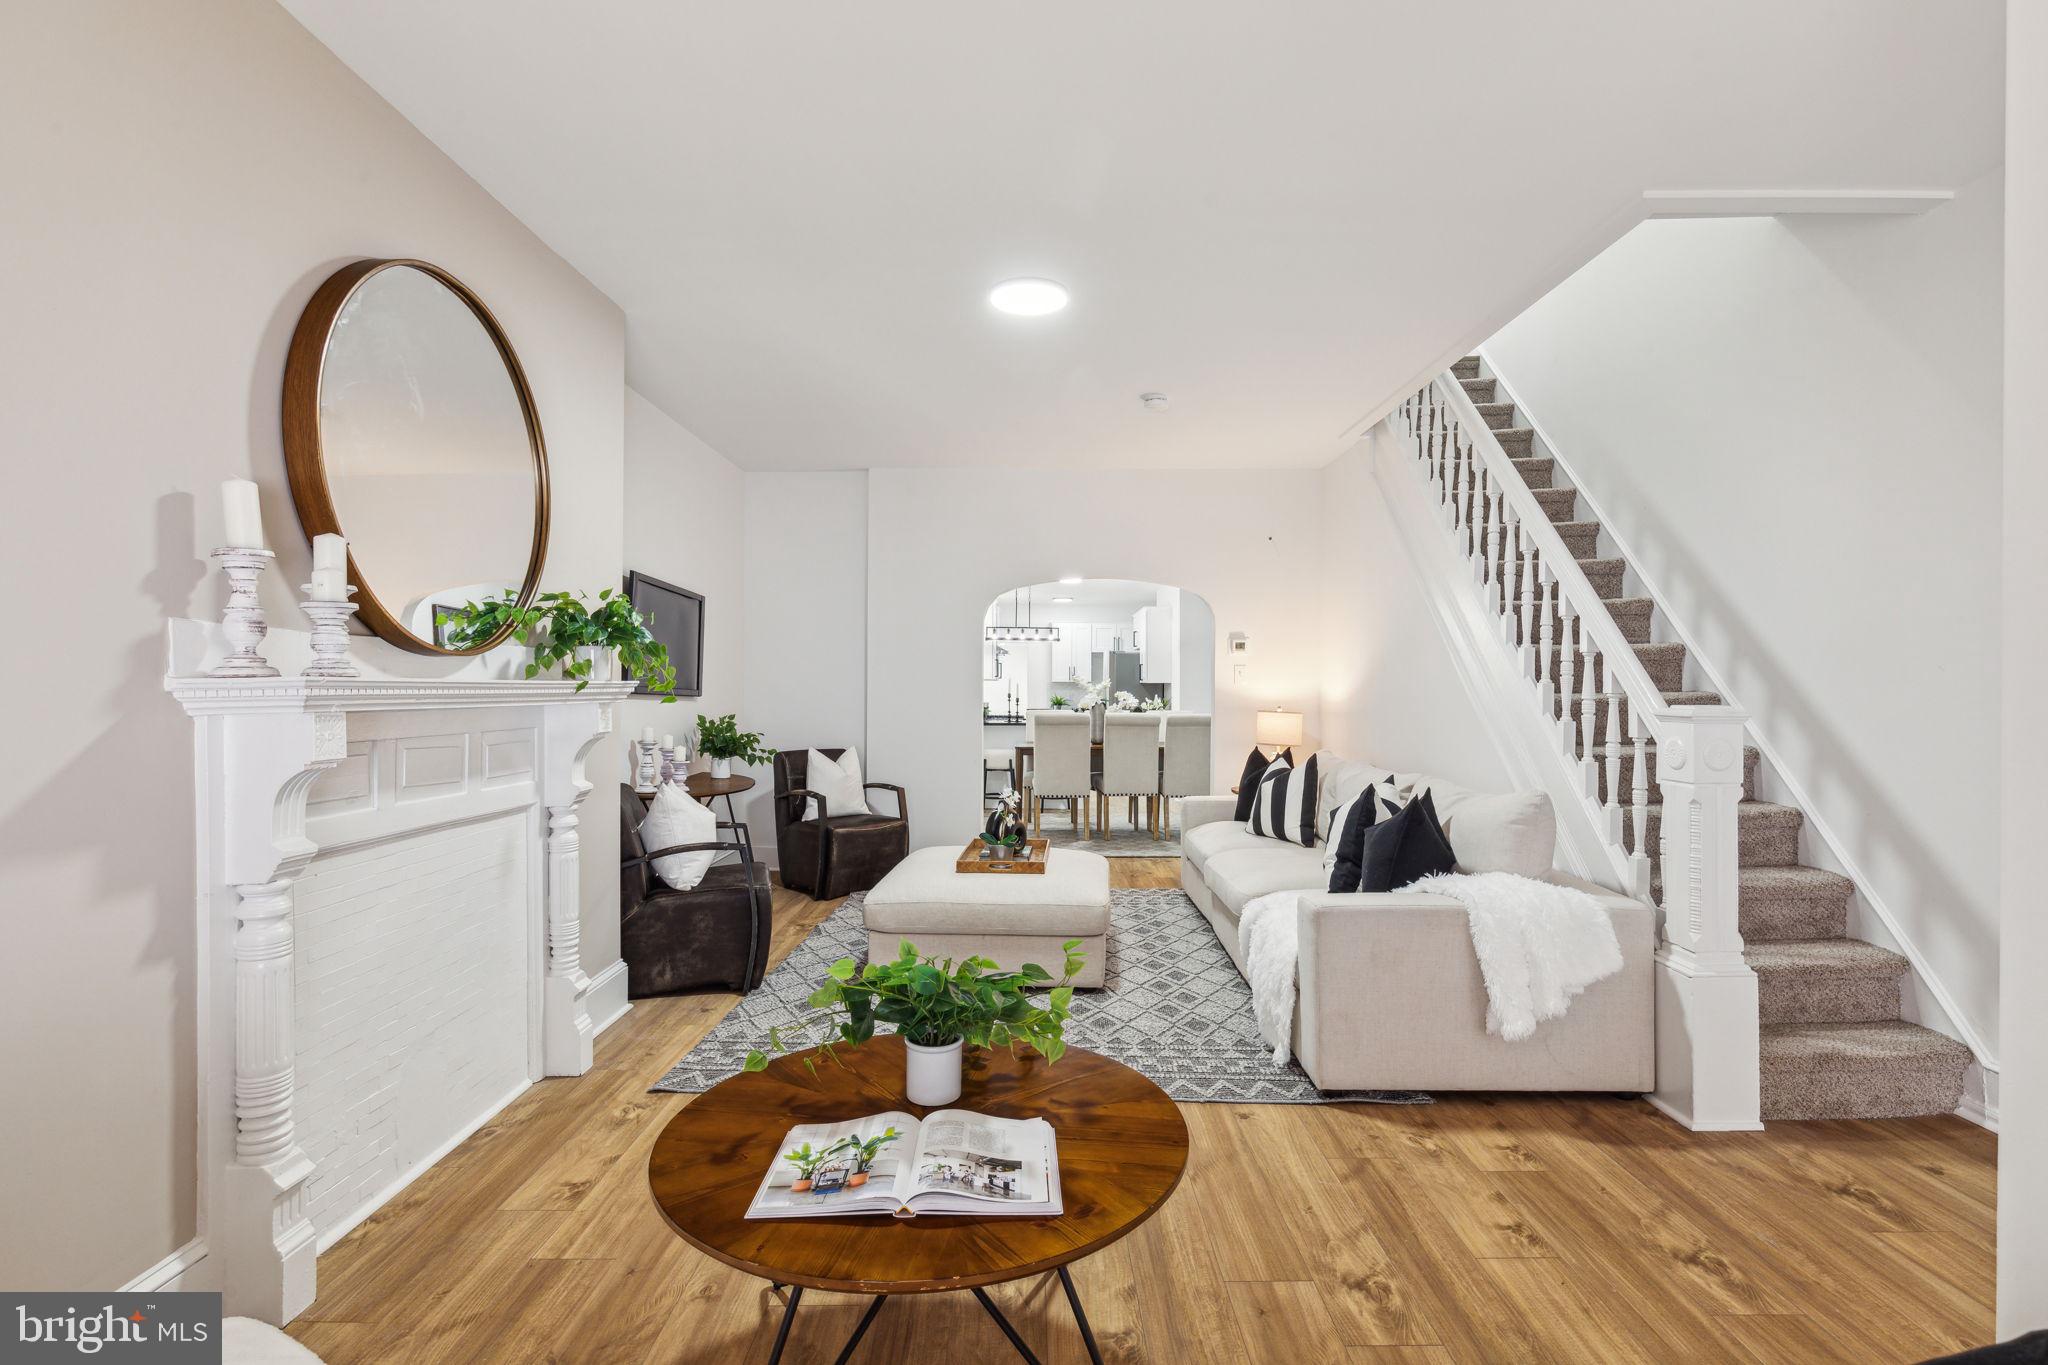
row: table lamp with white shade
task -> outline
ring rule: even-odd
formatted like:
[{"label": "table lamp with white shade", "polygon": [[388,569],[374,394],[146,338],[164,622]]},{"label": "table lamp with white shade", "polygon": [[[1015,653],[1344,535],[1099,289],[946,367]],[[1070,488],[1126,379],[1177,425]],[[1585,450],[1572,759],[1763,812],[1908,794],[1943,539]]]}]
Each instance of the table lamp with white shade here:
[{"label": "table lamp with white shade", "polygon": [[1270,749],[1275,753],[1303,742],[1304,732],[1302,714],[1278,708],[1270,710],[1261,710],[1256,713],[1256,744]]}]

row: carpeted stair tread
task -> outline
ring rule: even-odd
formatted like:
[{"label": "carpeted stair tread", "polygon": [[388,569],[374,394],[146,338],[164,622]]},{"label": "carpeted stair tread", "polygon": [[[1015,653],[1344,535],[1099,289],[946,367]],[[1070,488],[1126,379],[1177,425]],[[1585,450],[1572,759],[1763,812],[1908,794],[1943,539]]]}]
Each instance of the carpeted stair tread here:
[{"label": "carpeted stair tread", "polygon": [[[1723,698],[1716,692],[1674,690],[1663,692],[1663,699],[1667,706],[1693,705],[1698,706],[1713,706],[1722,704]],[[1593,706],[1592,731],[1594,743],[1604,742],[1609,708],[1603,705]],[[1585,706],[1583,696],[1576,690],[1584,685],[1575,677],[1575,691],[1570,700],[1571,713],[1581,733],[1585,731]],[[1627,702],[1623,697],[1619,710],[1619,723],[1623,726],[1622,737],[1626,739],[1629,710]]]},{"label": "carpeted stair tread", "polygon": [[[1604,604],[1615,625],[1632,644],[1650,643],[1654,605],[1649,597],[1607,599]],[[1558,652],[1565,637],[1562,614],[1553,600],[1548,602],[1554,655]],[[1533,620],[1536,639],[1540,644],[1543,613],[1539,605],[1532,603],[1530,614]],[[1520,608],[1518,604],[1512,639],[1518,644],[1522,642]],[[1577,630],[1575,625],[1572,638],[1576,642]]]},{"label": "carpeted stair tread", "polygon": [[1526,457],[1532,453],[1534,430],[1529,427],[1504,427],[1492,429],[1493,435],[1503,450],[1512,457]]},{"label": "carpeted stair tread", "polygon": [[1748,945],[1744,955],[1758,979],[1760,1021],[1764,1024],[1876,1022],[1898,1018],[1900,1007],[1900,980],[1910,965],[1903,956],[1872,943],[1846,938],[1822,938],[1809,940],[1781,940]]},{"label": "carpeted stair tread", "polygon": [[[1739,863],[1742,867],[1791,866],[1798,864],[1800,835],[1805,817],[1799,808],[1770,802],[1744,800],[1737,803]],[[1648,850],[1653,866],[1661,862],[1661,827],[1662,805],[1652,805],[1647,808],[1647,830]],[[1624,845],[1633,851],[1633,815],[1623,819]]]},{"label": "carpeted stair tread", "polygon": [[1767,1120],[1838,1119],[1911,1116],[1952,1112],[1962,1098],[1964,1075],[1973,1058],[1968,1048],[1954,1039],[1901,1019],[1883,1022],[1772,1024],[1761,1029],[1762,1117]]},{"label": "carpeted stair tread", "polygon": [[1577,492],[1575,488],[1554,488],[1532,489],[1537,502],[1549,519],[1554,522],[1568,522],[1576,520]]},{"label": "carpeted stair tread", "polygon": [[1469,377],[1460,379],[1461,385],[1474,403],[1485,402],[1490,403],[1496,401],[1496,381],[1488,378]]},{"label": "carpeted stair tread", "polygon": [[1482,359],[1478,354],[1464,356],[1453,362],[1451,368],[1453,375],[1461,379],[1474,377],[1478,375]]},{"label": "carpeted stair tread", "polygon": [[1595,592],[1604,599],[1624,596],[1624,578],[1626,570],[1626,561],[1618,557],[1601,558],[1581,558],[1577,560],[1578,566]]},{"label": "carpeted stair tread", "polygon": [[1496,430],[1514,425],[1513,421],[1515,406],[1512,402],[1490,402],[1475,404],[1476,409],[1489,427]]},{"label": "carpeted stair tread", "polygon": [[[1747,944],[1805,939],[1840,938],[1846,934],[1848,904],[1854,884],[1840,874],[1806,865],[1738,868],[1738,928]],[[1651,893],[1653,902],[1663,903],[1661,868],[1653,870]]]},{"label": "carpeted stair tread", "polygon": [[[1682,685],[1686,648],[1681,642],[1638,642],[1631,646],[1653,685],[1664,691],[1674,690]],[[1594,679],[1596,692],[1605,687],[1607,672],[1604,655],[1594,661]],[[1550,661],[1552,677],[1561,679],[1563,646],[1554,642]],[[1584,655],[1576,655],[1574,661],[1575,690],[1584,686]]]}]

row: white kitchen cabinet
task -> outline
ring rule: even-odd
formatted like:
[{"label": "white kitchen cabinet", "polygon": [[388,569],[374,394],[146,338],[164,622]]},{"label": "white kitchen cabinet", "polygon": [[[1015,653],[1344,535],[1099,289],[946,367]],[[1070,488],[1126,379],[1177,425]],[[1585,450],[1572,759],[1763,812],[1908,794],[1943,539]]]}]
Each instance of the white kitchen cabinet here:
[{"label": "white kitchen cabinet", "polygon": [[1135,615],[1134,628],[1137,634],[1141,681],[1148,684],[1170,683],[1172,679],[1173,659],[1172,634],[1167,624],[1167,611],[1154,605],[1142,609]]}]

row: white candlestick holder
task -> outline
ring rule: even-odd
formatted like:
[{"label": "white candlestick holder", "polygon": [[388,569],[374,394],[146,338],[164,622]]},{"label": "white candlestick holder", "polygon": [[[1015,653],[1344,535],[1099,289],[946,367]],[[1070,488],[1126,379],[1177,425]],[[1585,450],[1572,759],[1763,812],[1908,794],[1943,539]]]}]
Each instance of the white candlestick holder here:
[{"label": "white candlestick holder", "polygon": [[206,675],[215,678],[252,678],[281,676],[279,670],[264,660],[258,649],[267,634],[267,621],[259,601],[258,586],[262,573],[275,560],[274,552],[264,548],[222,547],[211,553],[229,580],[230,591],[222,622],[222,630],[231,648],[227,657]]},{"label": "white candlestick holder", "polygon": [[683,766],[679,759],[677,746],[667,746],[660,748],[659,780],[664,784],[682,781],[685,775]]},{"label": "white candlestick holder", "polygon": [[658,768],[655,755],[657,746],[648,740],[635,741],[638,754],[638,762],[636,776],[636,791],[640,793],[654,793],[657,789]]},{"label": "white candlestick holder", "polygon": [[[301,602],[301,608],[312,622],[310,644],[314,659],[302,672],[302,676],[321,678],[354,678],[362,676],[348,656],[348,620],[359,609],[353,602],[314,599],[312,585],[301,585],[307,599]],[[352,595],[357,589],[351,584],[344,590]]]}]

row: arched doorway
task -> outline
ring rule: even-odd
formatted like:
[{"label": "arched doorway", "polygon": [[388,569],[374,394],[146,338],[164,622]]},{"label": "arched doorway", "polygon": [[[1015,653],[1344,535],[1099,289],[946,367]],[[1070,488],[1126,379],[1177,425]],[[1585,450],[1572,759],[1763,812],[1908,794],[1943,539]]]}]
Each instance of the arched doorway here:
[{"label": "arched doorway", "polygon": [[[1050,710],[1141,710],[1209,716],[1214,705],[1214,614],[1200,595],[1169,585],[1122,579],[1077,579],[1019,586],[988,604],[980,634],[983,718],[982,787],[986,809],[1008,788],[1029,787],[1035,752],[1033,714]],[[1173,837],[1153,832],[1177,828],[1169,799],[1157,814],[1144,800],[1120,794],[1086,818],[1078,800],[1061,806],[1062,815],[1046,817],[1042,833],[1056,845],[1084,847],[1113,856],[1164,856],[1178,850]],[[1102,752],[1092,755],[1097,774],[1101,771]],[[1200,736],[1206,762],[1207,731]]]}]

